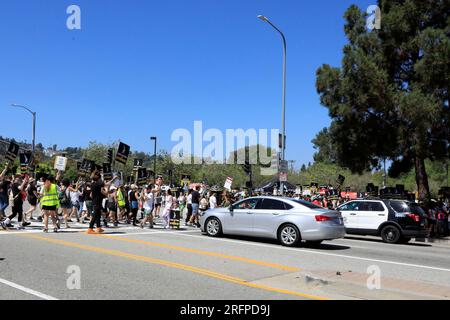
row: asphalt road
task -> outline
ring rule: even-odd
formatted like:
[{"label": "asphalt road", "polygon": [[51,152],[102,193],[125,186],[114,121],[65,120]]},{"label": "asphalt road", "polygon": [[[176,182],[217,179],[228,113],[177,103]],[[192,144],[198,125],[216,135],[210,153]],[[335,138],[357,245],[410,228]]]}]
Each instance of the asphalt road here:
[{"label": "asphalt road", "polygon": [[[241,300],[334,299],[447,299],[450,295],[450,246],[423,244],[388,245],[375,238],[348,238],[325,242],[318,248],[285,248],[270,240],[235,237],[211,238],[204,235],[196,228],[184,227],[180,230],[164,230],[161,223],[154,229],[143,229],[122,225],[117,228],[109,228],[104,235],[88,235],[83,232],[88,226],[73,223],[70,229],[62,229],[60,233],[42,233],[40,223],[35,223],[24,231],[0,231],[0,300],[15,299],[140,299],[174,299],[178,300],[233,299]],[[76,281],[78,274],[80,287],[73,287]],[[80,272],[72,274],[73,270]]]}]

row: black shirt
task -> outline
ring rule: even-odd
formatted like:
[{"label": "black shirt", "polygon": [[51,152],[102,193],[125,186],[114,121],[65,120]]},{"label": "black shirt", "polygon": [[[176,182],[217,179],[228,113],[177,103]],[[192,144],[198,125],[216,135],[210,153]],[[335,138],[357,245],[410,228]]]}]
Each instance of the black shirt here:
[{"label": "black shirt", "polygon": [[5,197],[7,197],[8,193],[9,185],[10,187],[11,182],[7,180],[6,180],[2,182],[0,182],[0,193]]},{"label": "black shirt", "polygon": [[33,201],[37,200],[35,192],[37,192],[37,188],[36,187],[31,185],[30,187],[29,185],[28,192],[28,201]]},{"label": "black shirt", "polygon": [[200,200],[200,193],[198,191],[194,190],[192,193],[192,203],[195,204],[199,204]]},{"label": "black shirt", "polygon": [[93,206],[96,207],[101,207],[102,205],[102,201],[104,197],[103,192],[102,194],[102,189],[104,186],[104,185],[103,181],[100,180],[96,182],[93,182],[91,186],[92,190],[92,198]]},{"label": "black shirt", "polygon": [[20,185],[16,183],[14,183],[11,188],[13,194],[14,200],[14,207],[20,207],[23,205],[23,201],[22,196],[20,188],[19,190]]}]

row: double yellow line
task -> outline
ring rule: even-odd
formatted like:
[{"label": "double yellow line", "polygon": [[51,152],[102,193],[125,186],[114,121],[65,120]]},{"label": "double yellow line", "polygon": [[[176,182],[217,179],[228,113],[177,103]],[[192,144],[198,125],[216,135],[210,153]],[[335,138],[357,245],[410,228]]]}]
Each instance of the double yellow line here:
[{"label": "double yellow line", "polygon": [[[90,246],[72,242],[30,234],[25,234],[21,236],[73,248],[124,258],[173,268],[192,272],[198,274],[248,287],[260,289],[267,291],[285,294],[305,298],[317,300],[328,300],[326,298],[307,294],[258,284],[250,283],[243,279],[226,275],[205,269],[178,263],[128,253],[121,251]],[[110,238],[114,238],[103,234],[101,237]],[[234,257],[232,256],[226,256],[245,260],[245,258]],[[131,240],[126,242],[134,242],[139,240],[126,239]],[[262,265],[267,263],[262,262],[257,262]],[[216,253],[208,253],[212,255]],[[188,250],[192,249],[182,248]],[[201,252],[200,250],[194,250]]]},{"label": "double yellow line", "polygon": [[301,270],[300,268],[286,266],[274,263],[270,263],[262,261],[236,256],[229,255],[213,252],[194,249],[177,246],[170,245],[159,243],[140,240],[119,237],[104,235],[98,235],[99,237],[111,239],[124,242],[139,244],[155,247],[184,252],[220,258],[252,264],[272,268],[279,269],[285,271],[297,272]]}]

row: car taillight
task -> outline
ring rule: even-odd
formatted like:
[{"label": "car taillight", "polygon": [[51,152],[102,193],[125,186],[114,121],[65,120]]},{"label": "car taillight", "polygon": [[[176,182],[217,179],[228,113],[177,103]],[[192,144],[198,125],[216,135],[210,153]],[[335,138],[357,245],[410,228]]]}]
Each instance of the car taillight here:
[{"label": "car taillight", "polygon": [[315,217],[316,221],[320,222],[332,220],[332,218],[328,216],[322,215],[316,215]]},{"label": "car taillight", "polygon": [[420,216],[415,214],[409,213],[408,213],[405,215],[412,219],[416,222],[420,222]]}]

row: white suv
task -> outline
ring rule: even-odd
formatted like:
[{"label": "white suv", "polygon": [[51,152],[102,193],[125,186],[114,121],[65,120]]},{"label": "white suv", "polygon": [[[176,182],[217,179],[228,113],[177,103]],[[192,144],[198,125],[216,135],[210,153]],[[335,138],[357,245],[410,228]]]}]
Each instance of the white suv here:
[{"label": "white suv", "polygon": [[384,242],[391,243],[406,243],[413,237],[423,237],[428,236],[425,227],[425,213],[417,203],[401,200],[381,199],[359,200],[350,201],[338,207],[337,210],[340,211],[343,218],[347,234],[372,235],[381,236]]}]

